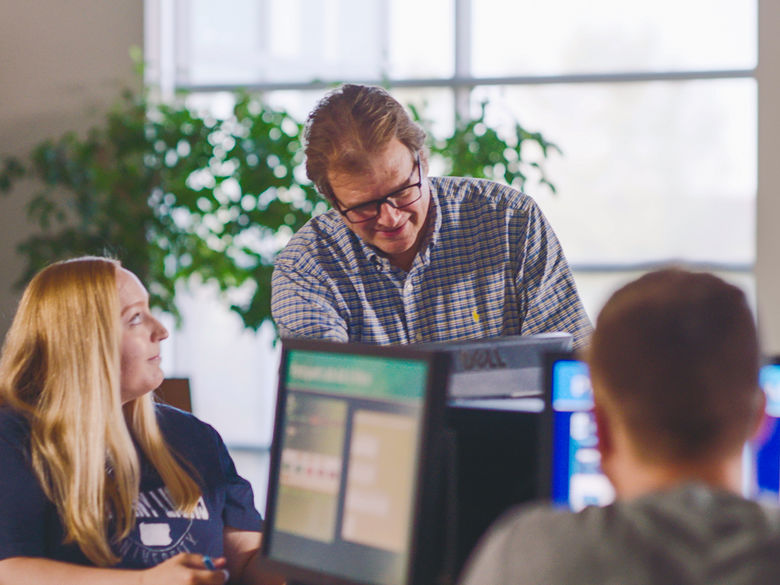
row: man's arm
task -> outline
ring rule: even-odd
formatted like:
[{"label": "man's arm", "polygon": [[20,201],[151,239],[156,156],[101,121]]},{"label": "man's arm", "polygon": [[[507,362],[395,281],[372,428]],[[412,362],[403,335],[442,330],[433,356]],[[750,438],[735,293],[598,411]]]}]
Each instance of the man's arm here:
[{"label": "man's arm", "polygon": [[336,301],[331,290],[316,278],[307,274],[303,274],[283,265],[277,265],[272,276],[271,312],[280,336],[303,337],[317,339],[324,339],[344,342],[348,341],[348,331],[347,324],[336,309]]},{"label": "man's arm", "polygon": [[523,320],[521,333],[525,335],[545,332],[562,331],[572,334],[575,348],[581,348],[586,345],[592,330],[592,325],[580,298],[567,261],[555,233],[537,205],[533,203],[529,206],[523,241],[519,242],[519,268],[516,284],[521,295],[520,306]]}]

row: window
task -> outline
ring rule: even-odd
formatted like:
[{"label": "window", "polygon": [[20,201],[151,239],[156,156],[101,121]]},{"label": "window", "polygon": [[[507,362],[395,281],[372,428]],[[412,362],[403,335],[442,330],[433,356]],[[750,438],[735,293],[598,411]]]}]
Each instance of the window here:
[{"label": "window", "polygon": [[[230,100],[228,90],[240,87],[263,91],[270,103],[282,105],[301,120],[332,82],[388,83],[400,101],[424,106],[426,115],[435,121],[434,132],[448,132],[456,112],[474,112],[487,99],[490,124],[502,129],[515,120],[560,145],[563,155],[551,157],[546,167],[557,193],[529,183],[527,190],[541,205],[562,242],[589,313],[594,316],[613,288],[656,264],[676,259],[718,272],[754,294],[757,129],[757,0],[658,0],[644,2],[553,0],[534,2],[530,0],[292,0],[147,0],[149,73],[167,89],[188,88],[205,101]],[[258,339],[220,323],[208,324],[208,345],[197,348],[203,310],[185,311],[185,329],[174,336],[174,369],[192,375],[196,412],[216,425],[229,443],[250,454],[270,437],[276,357],[270,348],[270,331],[262,331]],[[219,357],[210,365],[200,352],[214,356],[212,333],[226,336],[216,344],[238,363]],[[232,338],[238,343],[236,351],[225,349]],[[220,378],[207,381],[217,370]]]}]

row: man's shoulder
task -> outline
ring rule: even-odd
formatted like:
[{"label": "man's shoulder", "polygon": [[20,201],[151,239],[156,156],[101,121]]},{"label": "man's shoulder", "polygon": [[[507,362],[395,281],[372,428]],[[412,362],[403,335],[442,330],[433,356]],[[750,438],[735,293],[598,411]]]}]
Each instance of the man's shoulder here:
[{"label": "man's shoulder", "polygon": [[473,585],[484,582],[522,582],[534,585],[541,583],[577,583],[581,581],[570,579],[586,567],[597,553],[594,547],[602,541],[599,526],[604,511],[597,509],[589,509],[577,514],[544,504],[531,504],[520,506],[504,514],[485,535],[467,565],[461,585]]},{"label": "man's shoulder", "polygon": [[582,538],[575,536],[584,530],[591,531],[596,531],[603,522],[603,517],[606,512],[606,508],[589,507],[579,512],[575,512],[545,503],[536,503],[528,505],[520,506],[507,512],[497,523],[497,529],[504,532],[513,540],[528,541],[530,534],[545,534],[549,536],[549,542],[555,542],[556,547],[570,539],[576,542],[580,542]]},{"label": "man's shoulder", "polygon": [[625,505],[626,517],[635,520],[639,519],[649,524],[669,525],[675,522],[697,530],[691,532],[690,536],[693,540],[698,534],[715,534],[723,528],[729,533],[733,527],[740,527],[735,532],[780,538],[780,507],[775,503],[766,503],[746,498],[733,492],[699,483],[690,483],[665,491],[653,493]]},{"label": "man's shoulder", "polygon": [[276,265],[285,264],[300,266],[301,262],[324,260],[332,258],[333,250],[340,249],[351,249],[354,245],[352,233],[340,218],[337,211],[331,210],[312,218],[294,234],[284,248],[276,255]]},{"label": "man's shoulder", "polygon": [[581,555],[588,556],[589,545],[603,528],[605,511],[603,508],[590,507],[576,513],[544,503],[532,503],[518,506],[503,514],[492,527],[483,545],[501,547],[506,553],[506,562],[511,562],[518,554],[524,558],[541,555],[545,557],[553,550],[568,550],[570,558]]},{"label": "man's shoulder", "polygon": [[508,209],[522,211],[536,208],[537,204],[532,197],[517,189],[506,184],[486,179],[463,177],[431,177],[431,183],[435,190],[440,202],[444,205],[460,205],[469,204],[477,206],[485,206],[500,209]]}]

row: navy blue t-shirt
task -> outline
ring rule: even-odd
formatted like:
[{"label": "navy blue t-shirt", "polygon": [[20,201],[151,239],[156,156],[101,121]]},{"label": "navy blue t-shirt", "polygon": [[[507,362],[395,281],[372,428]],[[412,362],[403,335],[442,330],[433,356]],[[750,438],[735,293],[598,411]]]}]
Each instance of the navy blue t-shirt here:
[{"label": "navy blue t-shirt", "polygon": [[[192,517],[184,517],[174,508],[168,491],[153,466],[141,455],[142,475],[138,502],[136,506],[136,524],[130,535],[113,549],[122,559],[116,568],[144,568],[153,566],[181,552],[192,552],[218,557],[223,555],[223,531],[225,526],[243,530],[262,531],[262,519],[254,506],[253,493],[250,484],[238,475],[233,462],[220,436],[213,427],[182,411],[163,405],[157,405],[158,419],[162,431],[171,448],[195,468],[203,494]],[[29,453],[29,427],[25,419],[8,408],[0,408],[0,559],[19,556],[38,557],[87,565],[92,564],[75,544],[63,544],[64,531],[55,507],[45,496],[31,467]]]}]

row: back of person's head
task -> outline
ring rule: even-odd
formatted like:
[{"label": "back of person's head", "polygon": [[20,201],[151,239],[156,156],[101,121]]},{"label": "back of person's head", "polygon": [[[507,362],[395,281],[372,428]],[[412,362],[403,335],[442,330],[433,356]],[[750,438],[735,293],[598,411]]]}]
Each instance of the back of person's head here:
[{"label": "back of person's head", "polygon": [[425,134],[421,127],[413,121],[403,106],[385,90],[380,87],[348,84],[330,93],[322,99],[308,117],[305,130],[306,173],[309,178],[326,198],[333,202],[334,195],[328,179],[328,173],[333,171],[353,174],[365,171],[370,164],[372,156],[380,152],[395,138],[405,145],[411,152],[420,152],[424,147]]},{"label": "back of person's head", "polygon": [[647,274],[625,286],[612,295],[599,315],[587,355],[595,393],[611,414],[621,419],[637,454],[647,461],[682,463],[721,456],[739,449],[753,428],[761,400],[758,378],[760,351],[753,315],[741,290],[713,275],[676,269],[665,269]]}]

